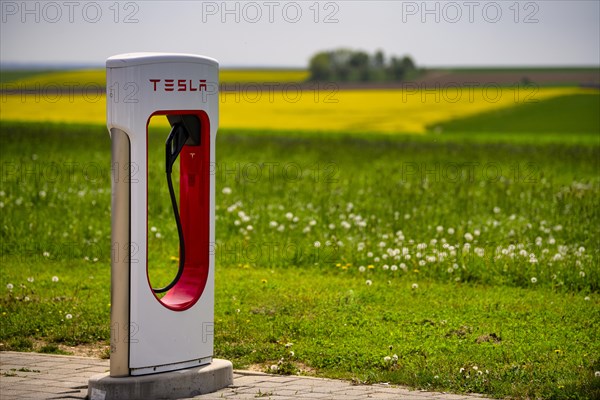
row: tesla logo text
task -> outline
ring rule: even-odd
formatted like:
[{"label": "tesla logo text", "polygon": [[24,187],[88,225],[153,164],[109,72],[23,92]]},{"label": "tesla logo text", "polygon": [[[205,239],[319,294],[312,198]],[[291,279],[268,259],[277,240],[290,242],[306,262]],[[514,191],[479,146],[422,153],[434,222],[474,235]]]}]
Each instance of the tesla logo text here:
[{"label": "tesla logo text", "polygon": [[192,92],[199,91],[206,91],[207,87],[206,80],[180,79],[148,79],[153,85],[153,91],[164,91],[168,92],[177,91],[188,91]]}]

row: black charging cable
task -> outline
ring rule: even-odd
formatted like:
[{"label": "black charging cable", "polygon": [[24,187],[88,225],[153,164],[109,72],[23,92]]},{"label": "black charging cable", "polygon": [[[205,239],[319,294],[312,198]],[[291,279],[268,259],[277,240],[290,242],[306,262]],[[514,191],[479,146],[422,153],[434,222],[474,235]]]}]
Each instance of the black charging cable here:
[{"label": "black charging cable", "polygon": [[153,288],[154,293],[162,293],[166,292],[175,286],[183,274],[185,262],[185,245],[182,227],[176,198],[171,177],[173,165],[180,153],[183,147],[188,139],[189,135],[182,123],[175,123],[172,128],[165,145],[166,163],[166,176],[174,215],[177,227],[179,239],[179,263],[177,275],[167,286],[160,288]]}]

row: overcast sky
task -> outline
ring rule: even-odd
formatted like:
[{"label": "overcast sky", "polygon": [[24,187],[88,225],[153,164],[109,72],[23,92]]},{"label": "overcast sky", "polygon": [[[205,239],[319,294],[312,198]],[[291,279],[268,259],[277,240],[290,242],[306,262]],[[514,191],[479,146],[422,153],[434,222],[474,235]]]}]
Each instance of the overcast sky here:
[{"label": "overcast sky", "polygon": [[143,51],[185,52],[206,55],[218,59],[222,66],[254,66],[305,67],[312,54],[318,51],[343,47],[373,52],[380,48],[388,55],[409,55],[421,66],[600,66],[600,1],[427,1],[258,1],[254,2],[222,1],[66,1],[9,1],[1,0],[0,58],[3,65],[26,63],[103,65],[106,58],[114,54]]}]

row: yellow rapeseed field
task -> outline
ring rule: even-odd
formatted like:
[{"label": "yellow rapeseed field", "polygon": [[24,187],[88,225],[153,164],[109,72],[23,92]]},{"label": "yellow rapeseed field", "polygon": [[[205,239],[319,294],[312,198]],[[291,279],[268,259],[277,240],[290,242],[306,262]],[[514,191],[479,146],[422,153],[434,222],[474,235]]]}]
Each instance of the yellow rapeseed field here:
[{"label": "yellow rapeseed field", "polygon": [[221,94],[221,127],[252,128],[376,132],[401,132],[424,133],[427,127],[450,119],[463,117],[499,108],[512,106],[530,101],[537,101],[567,94],[584,92],[576,88],[542,88],[535,92],[531,89],[519,89],[505,87],[495,89],[457,88],[433,91],[417,90],[368,90],[316,91],[308,89],[301,92],[292,89],[287,92],[271,92],[227,93]]},{"label": "yellow rapeseed field", "polygon": [[[427,127],[450,119],[463,117],[491,110],[563,95],[585,92],[578,88],[541,88],[535,92],[531,89],[517,89],[508,87],[483,89],[469,88],[456,88],[433,91],[411,90],[315,90],[289,85],[286,91],[277,90],[226,92],[220,94],[220,127],[229,128],[342,131],[347,132],[381,132],[390,133],[399,132],[424,133]],[[0,101],[0,120],[49,121],[105,124],[105,95],[91,94],[42,94],[4,95]]]}]

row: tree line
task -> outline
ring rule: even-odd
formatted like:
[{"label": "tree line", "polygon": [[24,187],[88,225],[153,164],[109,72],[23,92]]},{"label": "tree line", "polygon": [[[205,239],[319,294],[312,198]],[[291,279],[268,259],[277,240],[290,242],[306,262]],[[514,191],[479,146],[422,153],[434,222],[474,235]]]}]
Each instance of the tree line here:
[{"label": "tree line", "polygon": [[311,58],[309,64],[310,80],[315,81],[363,82],[375,82],[400,81],[413,78],[418,72],[414,62],[409,56],[399,57],[393,56],[387,59],[383,51],[379,50],[372,55],[362,51],[356,51],[348,49],[337,49],[330,51],[323,51],[316,54]]}]

